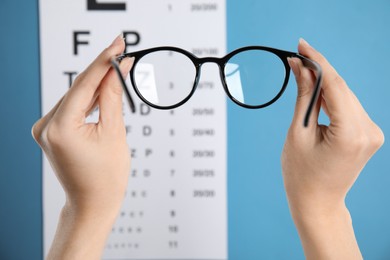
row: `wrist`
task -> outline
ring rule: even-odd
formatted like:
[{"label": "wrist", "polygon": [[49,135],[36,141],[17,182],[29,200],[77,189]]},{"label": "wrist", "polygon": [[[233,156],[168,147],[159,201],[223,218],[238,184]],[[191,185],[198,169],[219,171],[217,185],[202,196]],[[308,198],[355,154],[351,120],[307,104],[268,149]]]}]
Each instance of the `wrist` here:
[{"label": "wrist", "polygon": [[47,258],[48,259],[99,259],[101,255],[108,236],[116,219],[117,211],[108,211],[102,212],[89,209],[75,207],[67,202],[62,209],[59,220],[55,237]]},{"label": "wrist", "polygon": [[68,199],[63,207],[60,215],[61,219],[72,219],[78,223],[83,223],[87,222],[92,224],[94,222],[109,223],[114,222],[117,216],[121,206],[121,202],[117,201],[110,203],[100,202],[80,201],[70,200]]},{"label": "wrist", "polygon": [[362,259],[362,258],[355,236],[352,224],[352,218],[343,200],[340,202],[334,203],[332,206],[326,205],[297,206],[290,206],[292,216],[300,237],[305,254],[306,259]]},{"label": "wrist", "polygon": [[83,191],[81,192],[71,192],[67,191],[66,194],[66,202],[63,208],[63,212],[68,212],[76,215],[79,217],[92,217],[95,215],[99,215],[107,217],[112,215],[116,216],[120,209],[122,205],[123,201],[125,197],[125,191],[118,191],[112,192],[108,191],[88,192]]},{"label": "wrist", "polygon": [[292,198],[289,195],[288,199],[290,210],[294,221],[304,221],[312,219],[317,219],[319,220],[344,216],[349,215],[349,212],[345,204],[344,198],[318,198],[312,195],[304,198],[298,198],[296,197]]},{"label": "wrist", "polygon": [[336,203],[331,207],[320,205],[311,206],[307,205],[303,206],[294,206],[290,207],[292,217],[296,225],[299,232],[302,230],[317,230],[323,228],[325,229],[330,226],[334,226],[335,223],[341,224],[345,226],[348,225],[352,225],[352,222],[350,214],[343,201],[339,203]]}]

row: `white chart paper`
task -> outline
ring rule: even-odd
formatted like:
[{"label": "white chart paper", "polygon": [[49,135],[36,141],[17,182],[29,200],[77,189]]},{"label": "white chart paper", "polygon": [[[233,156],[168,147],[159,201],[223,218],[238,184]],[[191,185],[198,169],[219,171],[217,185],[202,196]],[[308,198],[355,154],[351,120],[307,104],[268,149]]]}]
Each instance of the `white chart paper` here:
[{"label": "white chart paper", "polygon": [[[221,86],[217,65],[205,64],[202,69],[201,80],[193,97],[180,108],[170,111],[164,111],[153,109],[143,104],[131,89],[137,109],[136,115],[131,113],[125,98],[123,111],[127,130],[127,138],[132,154],[132,166],[126,196],[121,210],[106,245],[103,259],[227,259],[226,131],[226,96]],[[75,76],[79,73],[121,32],[125,32],[128,52],[152,47],[168,45],[180,47],[200,56],[224,56],[226,49],[225,1],[165,0],[154,1],[106,0],[39,0],[42,114],[46,114],[66,92]],[[43,158],[43,171],[44,252],[46,256],[54,235],[60,210],[64,203],[64,194],[46,158]],[[94,112],[89,120],[94,120],[98,112]]]}]

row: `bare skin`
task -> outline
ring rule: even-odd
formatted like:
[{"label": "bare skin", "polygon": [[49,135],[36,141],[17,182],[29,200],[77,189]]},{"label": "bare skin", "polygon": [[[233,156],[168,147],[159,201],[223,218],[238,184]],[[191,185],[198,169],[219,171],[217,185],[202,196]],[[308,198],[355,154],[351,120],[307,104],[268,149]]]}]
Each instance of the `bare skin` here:
[{"label": "bare skin", "polygon": [[[32,134],[47,156],[66,194],[66,202],[62,210],[55,237],[46,259],[99,259],[124,197],[130,169],[130,157],[122,114],[122,87],[110,64],[110,59],[123,52],[125,44],[119,35],[75,81],[71,88],[50,112],[36,122],[32,129]],[[301,63],[299,59],[288,60],[298,82],[298,96],[293,121],[289,130],[282,156],[282,167],[285,186],[292,216],[297,227],[307,259],[361,259],[361,254],[355,238],[350,215],[344,203],[346,195],[366,163],[384,141],[383,133],[371,120],[347,85],[321,54],[301,40],[298,48],[300,53],[318,62],[324,70],[323,92],[318,105],[313,114],[308,128],[303,128],[303,117],[312,92],[313,76]],[[316,124],[320,107],[325,110],[331,121],[330,126],[320,126]],[[84,122],[91,110],[98,105],[100,110],[99,122],[94,124]],[[121,62],[121,70],[125,75],[132,67],[132,60],[126,59]]]},{"label": "bare skin", "polygon": [[[104,50],[88,68],[78,76],[73,85],[53,109],[33,126],[32,134],[47,156],[66,194],[66,203],[62,210],[56,234],[47,259],[99,259],[105,244],[106,239],[115,220],[125,194],[130,166],[130,156],[122,114],[122,88],[114,71],[111,67],[110,59],[123,52],[125,45],[122,37],[118,36],[110,46]],[[100,114],[99,122],[95,124],[85,123],[85,119],[89,113],[97,104],[99,106]],[[126,59],[121,64],[121,70],[128,72],[133,61]]]},{"label": "bare skin", "polygon": [[[307,259],[358,259],[362,258],[354,233],[351,217],[345,203],[345,197],[365,165],[374,153],[380,148],[384,141],[384,137],[382,131],[370,118],[346,83],[322,55],[301,39],[298,48],[301,54],[319,63],[323,70],[323,78],[322,93],[315,111],[311,117],[309,127],[303,129],[302,124],[306,109],[312,94],[313,76],[309,70],[304,67],[298,58],[288,60],[296,77],[298,88],[298,94],[293,121],[289,130],[281,158],[284,182],[291,213],[299,233]],[[317,125],[318,115],[322,107],[330,120],[329,126]]]}]

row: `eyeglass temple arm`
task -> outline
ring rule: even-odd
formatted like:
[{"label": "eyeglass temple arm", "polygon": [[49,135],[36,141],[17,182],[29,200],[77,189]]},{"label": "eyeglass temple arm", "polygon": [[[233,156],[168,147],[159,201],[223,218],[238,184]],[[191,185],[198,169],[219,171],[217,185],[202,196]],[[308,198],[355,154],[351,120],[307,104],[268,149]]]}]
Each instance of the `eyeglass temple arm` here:
[{"label": "eyeglass temple arm", "polygon": [[310,69],[315,72],[316,79],[314,87],[314,91],[313,93],[304,118],[304,127],[307,127],[309,123],[310,116],[315,105],[317,103],[321,88],[322,78],[322,69],[318,63],[303,56],[297,53],[293,56],[297,57],[301,59],[304,66]]},{"label": "eyeglass temple arm", "polygon": [[124,55],[120,55],[120,56],[112,58],[111,61],[111,63],[117,74],[120,80],[121,84],[126,96],[130,106],[132,113],[135,113],[136,111],[134,102],[128,89],[125,82],[125,79],[124,79],[119,67],[119,62],[125,57]]}]

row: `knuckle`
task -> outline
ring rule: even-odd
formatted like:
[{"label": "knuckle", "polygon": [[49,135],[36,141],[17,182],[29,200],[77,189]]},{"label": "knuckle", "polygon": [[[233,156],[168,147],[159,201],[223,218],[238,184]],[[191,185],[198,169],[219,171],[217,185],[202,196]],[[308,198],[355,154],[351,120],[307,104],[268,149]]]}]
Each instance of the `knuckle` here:
[{"label": "knuckle", "polygon": [[[113,85],[111,89],[113,93],[117,96],[122,96],[123,92],[123,91],[122,87],[114,83],[113,82],[114,87]],[[117,99],[118,98],[114,99],[117,100]]]},{"label": "knuckle", "polygon": [[323,66],[329,64],[328,60],[319,52],[316,50],[314,50],[315,60],[320,64]]},{"label": "knuckle", "polygon": [[359,154],[372,155],[383,145],[384,141],[384,135],[381,129],[377,125],[373,124],[369,129],[365,129],[357,130],[353,131],[354,134],[350,134],[345,136],[344,140],[340,141],[339,146],[345,153],[350,154]]},{"label": "knuckle", "polygon": [[354,138],[349,140],[350,148],[353,151],[361,152],[366,150],[369,146],[370,140],[366,134],[362,133],[363,134],[357,134]]},{"label": "knuckle", "polygon": [[106,47],[102,53],[102,57],[105,61],[109,62],[112,57],[118,55],[118,51],[114,48],[107,47],[107,49]]},{"label": "knuckle", "polygon": [[72,85],[77,85],[82,84],[83,81],[85,77],[85,72],[82,72],[78,74],[75,78]]},{"label": "knuckle", "polygon": [[297,98],[298,100],[309,95],[311,96],[312,92],[312,90],[309,85],[308,85],[303,82],[300,84],[298,84],[298,91]]},{"label": "knuckle", "polygon": [[345,86],[346,84],[345,80],[342,77],[336,73],[331,80],[331,83],[337,86]]},{"label": "knuckle", "polygon": [[31,132],[32,136],[36,142],[40,145],[42,144],[42,129],[41,125],[42,119],[39,119],[39,120],[35,122],[31,129]]},{"label": "knuckle", "polygon": [[53,148],[54,147],[58,147],[61,143],[62,138],[63,140],[63,132],[59,126],[57,122],[50,121],[45,123],[44,124],[43,119],[39,119],[33,126],[31,132],[32,130],[32,135],[33,137],[36,141],[44,150]]},{"label": "knuckle", "polygon": [[304,75],[304,73],[302,73],[302,74],[297,82],[297,96],[298,100],[302,98],[302,97],[311,96],[311,95],[313,91],[312,87],[313,87],[312,81],[308,75]]},{"label": "knuckle", "polygon": [[372,128],[370,139],[370,148],[375,151],[379,149],[384,143],[385,139],[383,131],[375,124],[374,124]]},{"label": "knuckle", "polygon": [[287,134],[287,138],[286,143],[290,147],[295,150],[302,150],[303,147],[305,147],[305,140],[306,140],[303,136],[303,135],[300,123],[298,127],[298,125],[291,126]]},{"label": "knuckle", "polygon": [[57,122],[52,122],[47,125],[44,135],[43,134],[44,142],[50,147],[57,147],[62,144],[61,140],[63,140],[60,128]]}]

